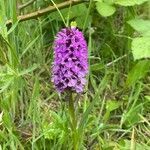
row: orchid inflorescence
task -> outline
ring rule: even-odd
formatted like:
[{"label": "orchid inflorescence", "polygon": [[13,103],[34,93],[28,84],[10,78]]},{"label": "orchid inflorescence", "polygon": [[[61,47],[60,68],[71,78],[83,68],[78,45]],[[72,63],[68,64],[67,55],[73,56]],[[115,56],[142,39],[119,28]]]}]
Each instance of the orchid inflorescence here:
[{"label": "orchid inflorescence", "polygon": [[87,44],[83,35],[83,34],[78,28],[74,27],[69,27],[62,29],[56,36],[56,38],[54,42],[54,61],[52,69],[52,81],[59,92],[69,91],[73,91],[74,92],[79,93],[83,92],[85,83],[86,83],[86,76],[88,72],[88,51]]}]

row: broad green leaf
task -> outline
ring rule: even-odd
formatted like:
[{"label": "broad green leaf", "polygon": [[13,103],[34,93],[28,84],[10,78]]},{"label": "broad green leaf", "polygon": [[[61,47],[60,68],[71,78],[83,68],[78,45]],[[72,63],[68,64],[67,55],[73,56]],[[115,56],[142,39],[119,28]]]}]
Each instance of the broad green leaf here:
[{"label": "broad green leaf", "polygon": [[118,4],[124,6],[130,6],[139,5],[145,2],[150,1],[148,0],[115,0],[115,4]]},{"label": "broad green leaf", "polygon": [[128,21],[128,24],[137,31],[145,36],[150,36],[150,20],[136,19],[135,19]]},{"label": "broad green leaf", "polygon": [[103,120],[105,124],[108,120],[109,120],[111,112],[117,109],[120,105],[119,101],[117,101],[109,100],[108,102],[107,100],[106,107],[106,113],[104,115]]},{"label": "broad green leaf", "polygon": [[114,6],[110,5],[107,3],[101,2],[97,2],[96,4],[96,8],[100,15],[104,16],[105,17],[113,15],[115,13],[116,9]]},{"label": "broad green leaf", "polygon": [[[131,143],[131,141],[129,140],[124,139],[126,140],[124,140],[123,138],[120,142],[119,140],[119,150],[130,150],[128,149],[132,150],[130,149]],[[149,146],[141,142],[142,143],[138,143],[136,140],[136,150],[149,150]],[[117,149],[116,148],[116,150],[117,150]]]},{"label": "broad green leaf", "polygon": [[131,46],[134,59],[135,60],[145,58],[150,58],[150,37],[141,37],[137,38],[134,38],[132,42],[132,46]]},{"label": "broad green leaf", "polygon": [[139,122],[141,119],[138,114],[142,113],[143,108],[143,104],[138,104],[140,105],[133,106],[135,107],[129,110],[129,111],[124,114],[124,121],[123,121],[126,126],[129,127],[133,126],[134,124]]},{"label": "broad green leaf", "polygon": [[145,97],[149,102],[150,100],[150,96],[145,96]]},{"label": "broad green leaf", "polygon": [[132,68],[127,77],[126,85],[129,86],[130,86],[136,83],[137,81],[138,80],[144,77],[146,74],[150,69],[150,61],[148,60],[143,60],[141,61],[140,61]]},{"label": "broad green leaf", "polygon": [[60,117],[60,115],[52,111],[50,111],[50,113],[52,121],[51,123],[45,122],[44,121],[43,127],[44,137],[47,139],[54,139],[56,137],[64,138],[65,134],[65,129],[66,131],[65,126],[66,121],[65,119]]},{"label": "broad green leaf", "polygon": [[117,101],[109,100],[108,102],[107,100],[106,107],[107,111],[111,112],[112,111],[116,109],[120,106],[120,103]]}]

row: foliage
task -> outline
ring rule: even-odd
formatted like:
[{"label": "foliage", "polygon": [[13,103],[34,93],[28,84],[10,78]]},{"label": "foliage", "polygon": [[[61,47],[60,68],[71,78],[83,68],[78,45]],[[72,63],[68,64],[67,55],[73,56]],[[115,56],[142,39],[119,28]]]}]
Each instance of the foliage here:
[{"label": "foliage", "polygon": [[146,58],[150,58],[150,45],[149,40],[150,42],[150,37],[141,37],[139,38],[134,38],[134,39],[132,43],[132,51],[135,61],[137,59]]},{"label": "foliage", "polygon": [[[55,8],[55,12],[50,12],[40,16],[35,19],[19,22],[17,15],[25,15],[46,8],[46,7],[69,2],[68,0],[36,0],[26,7],[19,9],[19,5],[26,4],[30,0],[1,0],[0,3],[0,150],[18,150],[52,150],[72,150],[74,141],[73,137],[77,137],[80,142],[78,143],[81,150],[87,149],[98,150],[124,150],[128,149],[133,150],[150,150],[150,145],[149,141],[150,121],[150,80],[149,76],[150,72],[150,20],[149,16],[150,0],[91,0],[85,2],[81,0],[81,4],[69,5],[64,9]],[[69,26],[72,21],[76,22],[79,29],[83,32],[88,44],[89,56],[89,73],[87,77],[87,84],[84,92],[80,95],[73,95],[76,110],[75,114],[77,119],[77,131],[73,133],[70,127],[71,123],[68,113],[68,106],[67,95],[57,93],[51,81],[53,56],[53,43],[55,36],[65,25]],[[11,19],[12,24],[8,24],[8,20]]]}]

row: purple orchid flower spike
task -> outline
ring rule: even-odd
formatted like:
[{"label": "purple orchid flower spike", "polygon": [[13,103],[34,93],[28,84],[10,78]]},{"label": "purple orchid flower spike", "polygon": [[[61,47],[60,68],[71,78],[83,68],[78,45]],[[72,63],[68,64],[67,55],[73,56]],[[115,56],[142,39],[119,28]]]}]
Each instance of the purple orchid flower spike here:
[{"label": "purple orchid flower spike", "polygon": [[64,92],[65,90],[69,90],[74,92],[79,93],[83,92],[85,83],[86,83],[86,76],[88,72],[88,51],[87,44],[85,40],[82,32],[80,31],[75,27],[70,27],[72,28],[65,28],[60,31],[56,36],[56,38],[54,42],[54,61],[52,69],[52,81],[59,92]]}]

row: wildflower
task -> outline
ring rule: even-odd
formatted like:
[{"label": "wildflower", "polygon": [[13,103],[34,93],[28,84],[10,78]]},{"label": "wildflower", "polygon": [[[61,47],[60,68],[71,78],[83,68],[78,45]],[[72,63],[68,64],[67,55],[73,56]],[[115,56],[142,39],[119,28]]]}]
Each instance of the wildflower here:
[{"label": "wildflower", "polygon": [[56,36],[56,38],[54,42],[54,61],[52,71],[52,81],[59,92],[63,92],[66,90],[73,91],[79,93],[83,91],[85,83],[86,83],[86,75],[88,72],[88,54],[87,45],[83,35],[81,31],[79,31],[76,27],[72,27],[70,28],[65,28],[60,31]]}]

